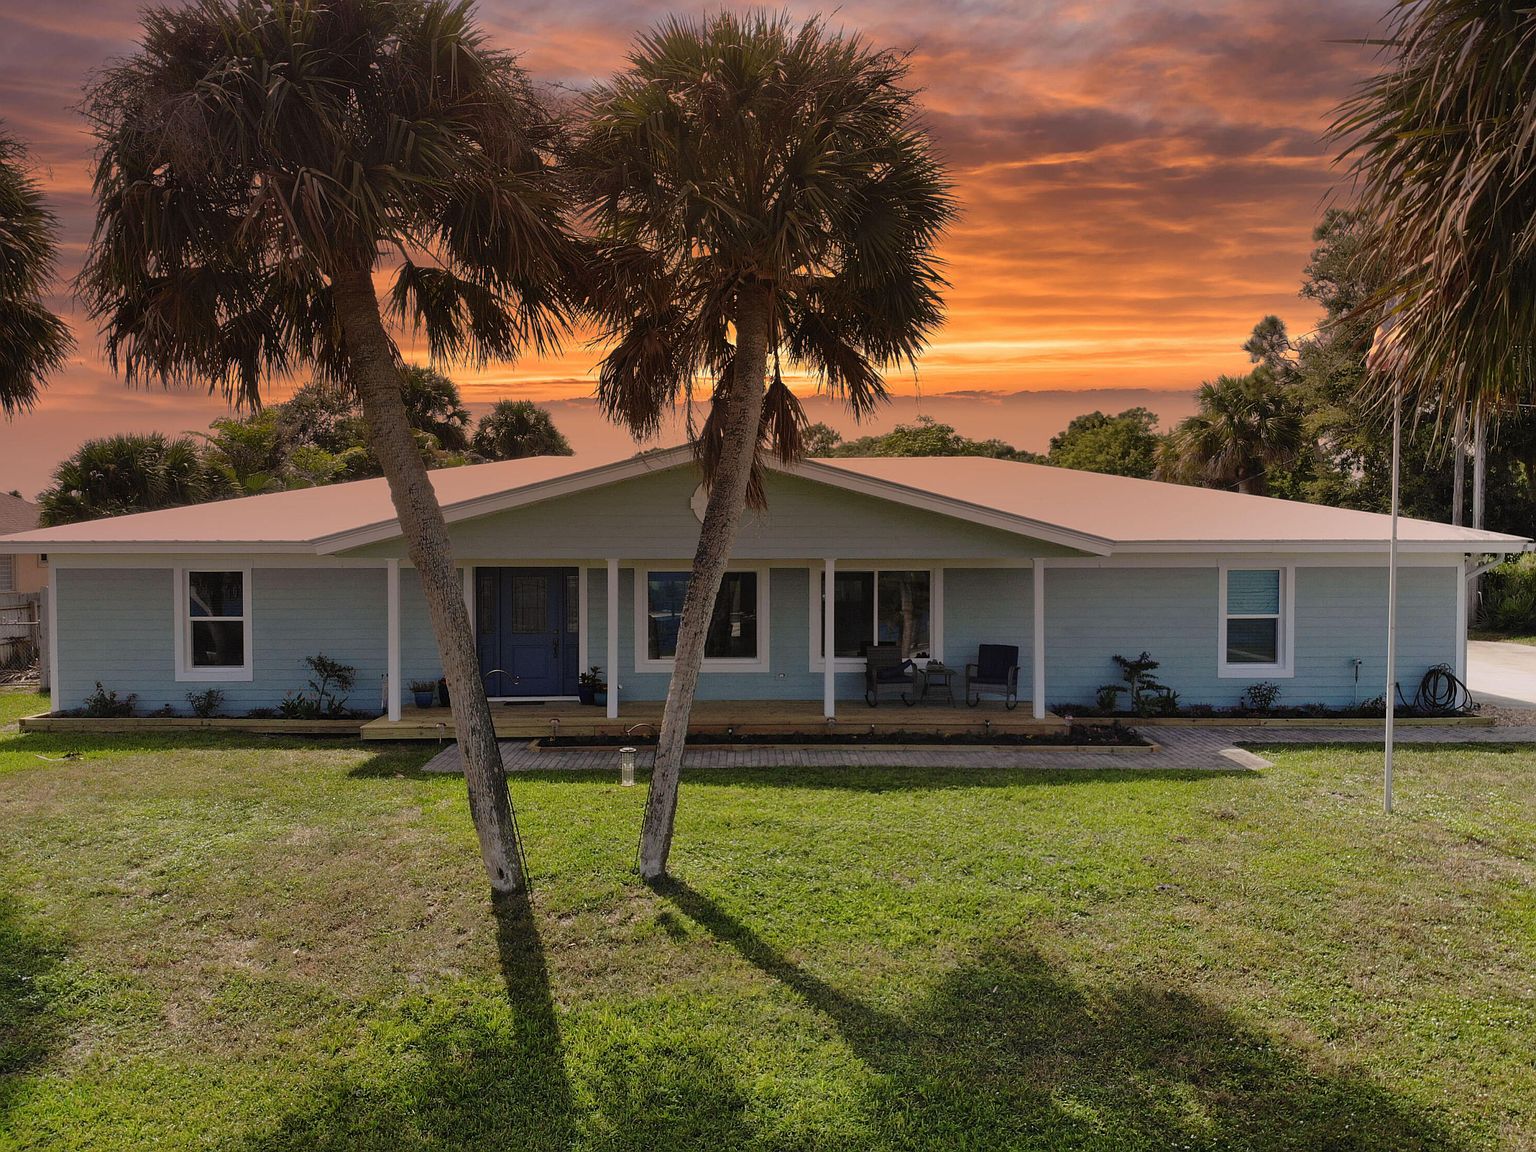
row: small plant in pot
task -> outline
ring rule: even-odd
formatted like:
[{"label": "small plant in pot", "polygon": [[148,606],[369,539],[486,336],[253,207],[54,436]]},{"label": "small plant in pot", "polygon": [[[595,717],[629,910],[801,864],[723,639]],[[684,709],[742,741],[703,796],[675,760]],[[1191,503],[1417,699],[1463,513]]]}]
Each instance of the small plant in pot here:
[{"label": "small plant in pot", "polygon": [[[598,703],[606,703],[606,685],[603,679],[601,666],[594,665],[587,671],[579,674],[577,686],[579,702],[584,705],[592,705]],[[598,693],[602,694],[603,699],[599,702]]]},{"label": "small plant in pot", "polygon": [[415,707],[424,709],[432,707],[437,693],[437,681],[432,679],[417,679],[410,681],[409,686],[413,696]]}]

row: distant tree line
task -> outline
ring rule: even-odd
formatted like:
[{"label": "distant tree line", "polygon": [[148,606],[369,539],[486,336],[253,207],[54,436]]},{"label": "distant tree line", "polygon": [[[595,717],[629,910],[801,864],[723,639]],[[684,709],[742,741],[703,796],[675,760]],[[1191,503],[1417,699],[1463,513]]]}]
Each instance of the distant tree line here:
[{"label": "distant tree line", "polygon": [[[161,433],[121,434],[87,441],[56,468],[51,485],[39,495],[43,523],[53,525],[229,498],[382,476],[383,470],[367,442],[367,428],[354,397],[338,385],[317,380],[301,387],[287,400],[248,414],[215,419],[207,432],[170,436]],[[475,423],[452,380],[431,368],[409,365],[402,373],[402,395],[417,448],[429,469],[540,455],[571,455],[573,450],[546,410],[529,401],[502,400]]]}]

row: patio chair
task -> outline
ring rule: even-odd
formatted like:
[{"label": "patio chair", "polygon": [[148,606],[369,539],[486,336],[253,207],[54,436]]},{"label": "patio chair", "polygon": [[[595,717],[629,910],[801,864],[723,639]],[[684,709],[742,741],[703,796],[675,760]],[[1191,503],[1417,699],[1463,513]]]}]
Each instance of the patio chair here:
[{"label": "patio chair", "polygon": [[869,645],[865,651],[865,699],[870,707],[878,707],[881,690],[897,690],[904,704],[910,707],[916,704],[909,692],[913,685],[911,671],[897,647],[890,645]]},{"label": "patio chair", "polygon": [[968,707],[978,707],[982,694],[1003,696],[1006,708],[1013,711],[1018,705],[1019,650],[1018,646],[983,644],[979,646],[977,661],[966,665],[965,682],[965,696]]}]

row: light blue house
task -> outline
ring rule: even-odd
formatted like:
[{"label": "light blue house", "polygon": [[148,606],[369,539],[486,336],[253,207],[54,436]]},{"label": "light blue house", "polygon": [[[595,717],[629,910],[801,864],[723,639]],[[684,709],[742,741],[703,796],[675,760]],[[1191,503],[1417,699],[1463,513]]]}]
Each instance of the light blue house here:
[{"label": "light blue house", "polygon": [[[1037,718],[1057,703],[1092,702],[1097,686],[1116,679],[1113,655],[1150,652],[1185,703],[1231,704],[1254,681],[1278,682],[1284,703],[1347,705],[1379,695],[1384,679],[1388,519],[1379,515],[1060,469],[975,458],[824,459],[770,471],[768,511],[747,516],[719,602],[700,689],[700,699],[816,701],[826,716],[863,709],[863,650],[875,642],[961,667],[986,643],[1019,649],[1020,692]],[[4,539],[0,549],[48,554],[55,708],[77,708],[96,683],[139,696],[140,708],[183,707],[187,692],[216,685],[232,711],[271,706],[305,682],[304,657],[322,652],[359,669],[352,705],[401,715],[403,683],[440,673],[425,606],[381,479],[33,531]],[[600,664],[609,682],[608,713],[665,697],[676,627],[703,508],[697,471],[684,448],[584,470],[570,459],[538,458],[435,472],[492,698],[559,700],[574,697],[580,670]],[[1465,579],[1475,563],[1526,548],[1526,539],[1416,520],[1401,521],[1398,677],[1408,693],[1432,664],[1465,669]]]}]

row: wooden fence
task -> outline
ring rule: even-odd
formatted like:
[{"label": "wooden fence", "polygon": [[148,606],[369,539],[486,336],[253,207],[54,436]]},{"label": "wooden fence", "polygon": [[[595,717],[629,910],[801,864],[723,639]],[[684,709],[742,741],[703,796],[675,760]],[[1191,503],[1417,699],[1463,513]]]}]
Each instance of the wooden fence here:
[{"label": "wooden fence", "polygon": [[41,667],[44,638],[42,595],[38,593],[0,593],[0,676],[10,675]]}]

